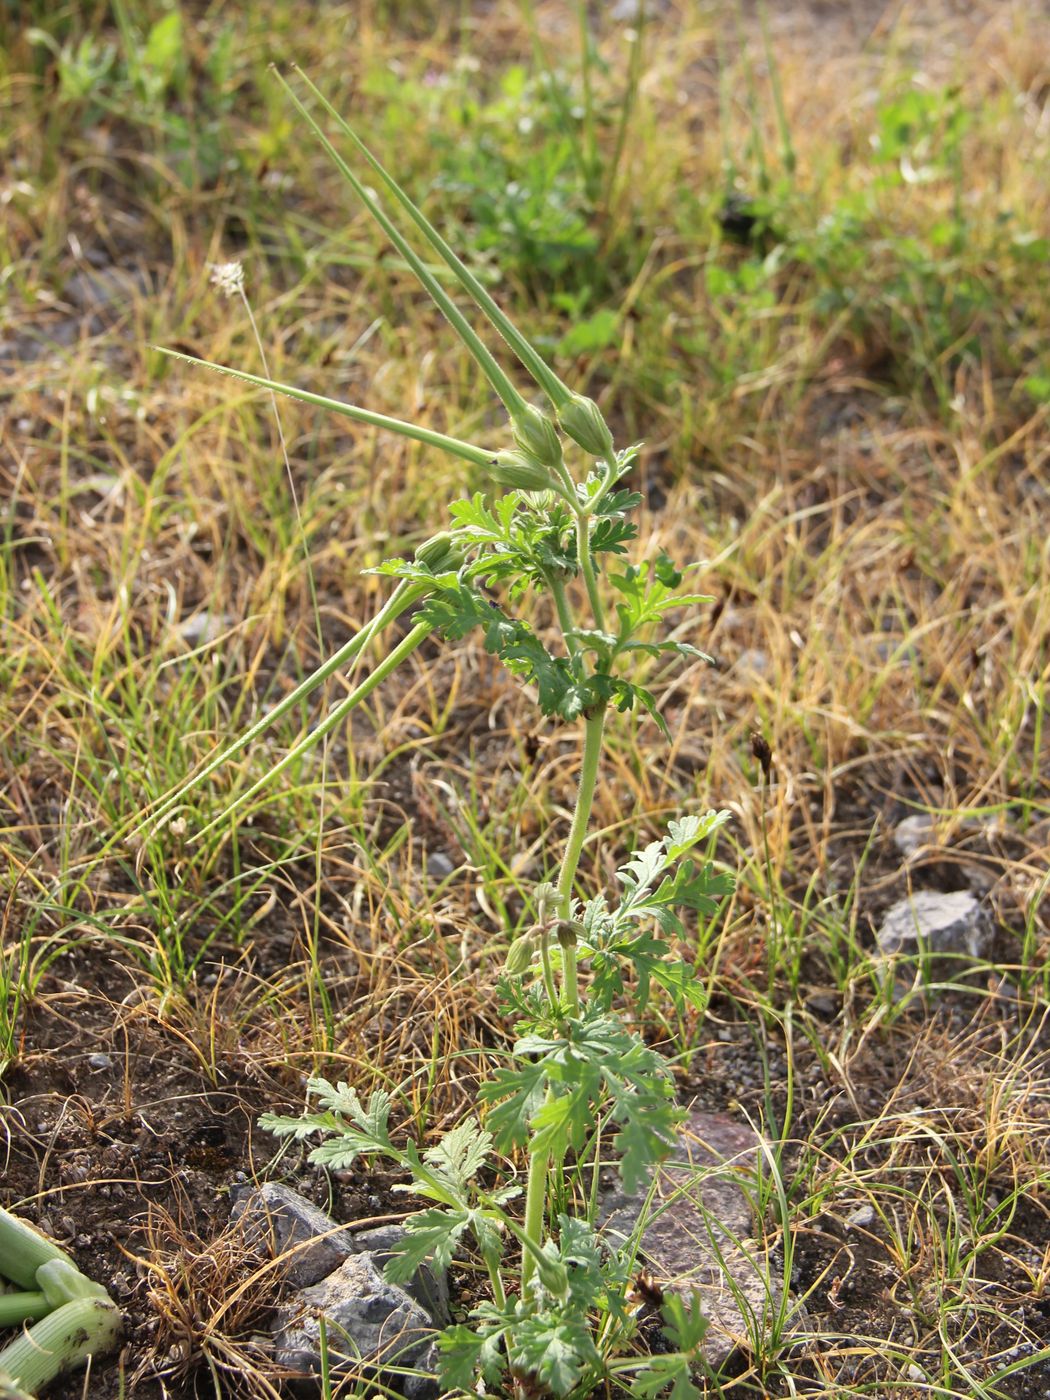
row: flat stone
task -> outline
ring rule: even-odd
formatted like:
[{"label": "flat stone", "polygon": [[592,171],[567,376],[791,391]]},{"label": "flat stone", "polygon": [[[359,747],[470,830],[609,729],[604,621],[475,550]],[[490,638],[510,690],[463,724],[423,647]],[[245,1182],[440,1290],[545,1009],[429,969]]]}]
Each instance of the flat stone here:
[{"label": "flat stone", "polygon": [[898,954],[915,955],[923,951],[936,955],[963,955],[973,958],[981,958],[989,943],[992,932],[991,920],[974,894],[963,891],[949,893],[919,891],[890,907],[876,935],[879,950],[886,956]]},{"label": "flat stone", "polygon": [[[436,1269],[430,1264],[424,1264],[407,1284],[401,1286],[426,1311],[435,1326],[444,1328],[450,1321],[450,1307],[447,1274],[445,1270]],[[397,1246],[405,1236],[406,1230],[396,1223],[356,1233],[354,1238],[356,1252],[369,1253],[380,1272],[392,1257]]]},{"label": "flat stone", "polygon": [[[275,1326],[275,1361],[303,1378],[322,1375],[320,1321],[324,1317],[329,1370],[333,1377],[359,1376],[367,1380],[379,1379],[411,1400],[436,1400],[439,1393],[434,1374],[438,1357],[430,1317],[403,1289],[385,1281],[370,1253],[352,1255],[322,1282],[301,1290],[279,1309]],[[411,1377],[393,1375],[389,1367],[417,1369],[425,1374]]]},{"label": "flat stone", "polygon": [[63,299],[76,310],[105,309],[116,306],[122,309],[130,308],[136,300],[151,290],[148,276],[138,268],[127,269],[116,266],[86,267],[75,272],[67,279],[63,289]]},{"label": "flat stone", "polygon": [[335,1270],[355,1252],[353,1236],[345,1227],[340,1227],[323,1211],[297,1192],[286,1186],[270,1182],[241,1192],[231,1211],[231,1221],[243,1221],[250,1242],[259,1243],[268,1233],[274,1258],[283,1258],[283,1275],[298,1288],[314,1284]]},{"label": "flat stone", "polygon": [[180,622],[175,629],[182,640],[191,645],[195,645],[214,641],[232,626],[234,620],[232,614],[224,613],[197,612]]},{"label": "flat stone", "polygon": [[427,856],[426,869],[429,876],[435,879],[445,879],[454,872],[455,866],[451,858],[444,852],[436,851]]},{"label": "flat stone", "polygon": [[737,659],[736,666],[742,672],[757,677],[765,675],[769,670],[769,655],[764,650],[752,648],[742,651]]},{"label": "flat stone", "polygon": [[[776,1269],[760,1245],[752,1239],[754,1224],[751,1207],[741,1184],[753,1181],[762,1150],[756,1132],[725,1115],[694,1109],[680,1129],[680,1144],[670,1159],[656,1169],[656,1186],[651,1208],[653,1216],[643,1230],[640,1252],[660,1286],[687,1294],[696,1291],[710,1326],[702,1347],[706,1361],[714,1368],[721,1366],[739,1347],[749,1347],[755,1324],[779,1305],[780,1289]],[[633,1234],[645,1204],[645,1193],[627,1193],[618,1185],[605,1192],[600,1207],[603,1236],[618,1247]]]},{"label": "flat stone", "polygon": [[892,838],[897,849],[906,861],[911,859],[918,851],[935,841],[936,837],[934,820],[932,816],[920,813],[905,818],[893,829]]}]

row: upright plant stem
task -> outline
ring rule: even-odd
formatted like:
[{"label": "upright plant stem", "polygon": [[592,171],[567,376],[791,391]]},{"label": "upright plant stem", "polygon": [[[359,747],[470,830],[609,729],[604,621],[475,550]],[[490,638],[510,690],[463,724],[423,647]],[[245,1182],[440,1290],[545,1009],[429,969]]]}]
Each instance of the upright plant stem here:
[{"label": "upright plant stem", "polygon": [[[603,735],[605,707],[601,707],[586,717],[583,755],[576,805],[557,884],[560,917],[566,918],[570,910],[573,886],[588,827],[597,780]],[[526,1196],[524,1228],[526,1235],[539,1246],[542,1242],[548,1175],[550,1160],[547,1151],[538,1151],[530,1156]],[[577,1015],[580,1009],[577,962],[575,944],[563,946],[563,997],[570,1014]],[[531,1252],[525,1251],[522,1263],[522,1291],[524,1295],[536,1270]]]},{"label": "upright plant stem", "polygon": [[579,510],[576,515],[577,555],[580,570],[584,580],[596,627],[604,631],[604,612],[598,587],[591,554],[589,536],[589,518],[585,512]]},{"label": "upright plant stem", "polygon": [[[549,1157],[549,1153],[545,1150],[531,1153],[529,1162],[523,1230],[526,1236],[538,1245],[542,1245]],[[521,1286],[522,1297],[527,1296],[536,1267],[533,1255],[529,1250],[523,1248],[522,1261]],[[551,1094],[549,1088],[546,1102],[550,1101]]]},{"label": "upright plant stem", "polygon": [[579,654],[579,644],[574,634],[574,625],[569,606],[564,582],[560,578],[550,577],[549,584],[556,608],[559,622],[570,657],[575,661]]},{"label": "upright plant stem", "polygon": [[[589,822],[597,780],[603,737],[605,707],[601,706],[586,718],[583,753],[578,794],[572,824],[563,858],[557,886],[560,899],[560,916],[567,919],[570,909],[573,886]],[[575,944],[570,944],[563,948],[563,989],[571,1014],[578,1014],[580,1006]]]}]

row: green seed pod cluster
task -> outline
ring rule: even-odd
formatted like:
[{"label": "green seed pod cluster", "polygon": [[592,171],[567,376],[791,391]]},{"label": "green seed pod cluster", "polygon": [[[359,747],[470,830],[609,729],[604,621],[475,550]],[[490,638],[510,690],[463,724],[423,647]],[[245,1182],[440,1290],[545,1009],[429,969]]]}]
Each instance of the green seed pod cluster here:
[{"label": "green seed pod cluster", "polygon": [[524,413],[514,419],[513,436],[515,442],[525,456],[551,468],[557,468],[562,462],[562,447],[555,425],[541,410],[529,404]]},{"label": "green seed pod cluster", "polygon": [[507,487],[524,491],[537,492],[556,489],[559,484],[550,469],[537,459],[522,452],[513,449],[500,452],[493,457],[490,474],[495,482]]},{"label": "green seed pod cluster", "polygon": [[447,572],[456,570],[463,564],[463,553],[451,534],[447,532],[440,532],[424,542],[415,551],[415,560],[428,568],[435,573]]},{"label": "green seed pod cluster", "polygon": [[611,431],[595,401],[585,396],[574,394],[569,401],[558,410],[558,421],[564,432],[588,453],[597,458],[612,460],[614,456],[614,444]]}]

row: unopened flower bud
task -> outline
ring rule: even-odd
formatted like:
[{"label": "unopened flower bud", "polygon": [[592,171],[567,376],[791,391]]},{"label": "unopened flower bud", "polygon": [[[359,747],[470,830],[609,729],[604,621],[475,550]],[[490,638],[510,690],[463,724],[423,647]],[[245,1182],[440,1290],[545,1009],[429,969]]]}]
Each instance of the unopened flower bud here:
[{"label": "unopened flower bud", "polygon": [[463,561],[463,553],[449,532],[441,532],[422,543],[415,551],[415,559],[435,573],[446,572],[458,569]]},{"label": "unopened flower bud", "polygon": [[513,449],[499,452],[492,460],[491,477],[499,484],[524,491],[537,492],[553,489],[557,483],[550,470],[534,457]]},{"label": "unopened flower bud", "polygon": [[564,432],[588,453],[595,457],[610,460],[614,458],[614,444],[611,431],[595,401],[582,395],[575,395],[558,410],[558,421]]},{"label": "unopened flower bud", "polygon": [[561,443],[554,423],[538,408],[528,404],[524,413],[515,419],[513,425],[514,441],[525,455],[548,467],[557,467],[562,461]]},{"label": "unopened flower bud", "polygon": [[505,973],[509,976],[519,976],[527,970],[532,960],[534,939],[531,932],[517,937],[511,944],[507,954],[504,966]]},{"label": "unopened flower bud", "polygon": [[560,946],[564,949],[575,947],[579,940],[580,935],[585,931],[583,925],[576,920],[563,919],[558,922],[556,929],[556,935]]}]

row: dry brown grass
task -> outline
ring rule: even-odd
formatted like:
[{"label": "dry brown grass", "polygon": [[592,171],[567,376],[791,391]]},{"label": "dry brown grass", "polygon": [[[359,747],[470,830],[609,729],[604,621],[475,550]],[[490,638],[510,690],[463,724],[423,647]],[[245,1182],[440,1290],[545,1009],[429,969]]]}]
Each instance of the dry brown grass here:
[{"label": "dry brown grass", "polygon": [[[0,878],[4,883],[5,1199],[48,1220],[101,1276],[140,1261],[124,1302],[134,1325],[122,1372],[143,1396],[228,1393],[232,1371],[260,1377],[253,1395],[276,1393],[250,1338],[274,1293],[272,1275],[224,1225],[229,1174],[264,1171],[274,1143],[250,1131],[259,1110],[300,1104],[305,1076],[318,1070],[395,1090],[402,1129],[433,1134],[473,1102],[487,1054],[505,1038],[493,984],[529,887],[553,867],[574,793],[577,738],[549,725],[476,647],[420,653],[354,726],[203,848],[190,836],[274,762],[308,719],[297,714],[138,850],[107,839],[371,615],[384,586],[360,571],[430,534],[465,481],[417,449],[283,401],[280,412],[303,518],[300,534],[267,402],[158,360],[153,341],[254,370],[257,350],[242,316],[208,290],[208,263],[240,253],[274,374],[481,441],[499,429],[473,371],[307,145],[252,96],[222,127],[247,164],[206,191],[155,178],[157,155],[126,120],[79,132],[42,112],[24,41],[12,45],[2,124],[22,159],[6,208],[8,371],[0,405]],[[1048,415],[1020,387],[1042,362],[1044,272],[1006,257],[1000,215],[1045,230],[1048,65],[1039,4],[776,7],[771,28],[799,169],[777,217],[803,220],[878,181],[868,141],[878,97],[918,69],[927,89],[962,80],[972,120],[964,144],[970,244],[903,307],[906,335],[882,291],[898,253],[893,236],[872,242],[856,284],[857,314],[818,315],[814,269],[785,265],[772,303],[713,297],[705,278],[725,250],[713,233],[720,62],[730,71],[729,125],[746,180],[747,85],[741,52],[763,64],[758,29],[700,5],[673,7],[649,29],[641,106],[624,178],[602,229],[630,311],[616,346],[562,367],[649,445],[639,467],[643,540],[709,563],[702,580],[717,600],[695,629],[720,669],[654,673],[674,742],[625,718],[615,726],[584,869],[587,889],[609,881],[624,853],[683,805],[729,805],[740,886],[721,921],[699,932],[712,1015],[652,1033],[687,1037],[686,1089],[745,1108],[780,1139],[813,1337],[772,1342],[739,1383],[755,1393],[1036,1396],[1024,1372],[988,1382],[1014,1346],[1044,1344],[1050,1271],[1047,1039],[1050,603]],[[293,39],[250,28],[241,80],[253,95],[277,41],[378,136],[412,187],[426,191],[433,156],[423,121],[397,120],[388,92],[363,82],[396,61],[411,80],[451,67],[452,19],[386,21],[379,6],[334,7]],[[919,976],[912,997],[897,1002],[875,972],[871,933],[885,908],[913,886],[960,887],[976,871],[1000,929],[990,965]],[[880,192],[882,228],[925,241],[953,204],[950,181]],[[935,339],[934,286],[966,273],[989,292],[972,325],[979,354]],[[486,71],[528,51],[519,12],[509,3],[476,9],[470,43]],[[562,334],[567,321],[513,268],[500,291],[538,333]],[[936,840],[906,867],[889,836],[903,815],[933,811]],[[116,295],[78,291],[96,256],[125,279]],[[758,729],[773,747],[772,784],[759,789],[748,736]],[[335,1205],[345,1218],[368,1210],[366,1181],[339,1184]],[[779,137],[765,86],[759,124],[773,165]],[[192,1135],[216,1124],[223,1151],[212,1161]],[[541,6],[544,33],[557,43],[565,6]],[[623,37],[610,26],[602,47],[616,66]],[[859,1233],[842,1222],[868,1204],[875,1213]]]}]

